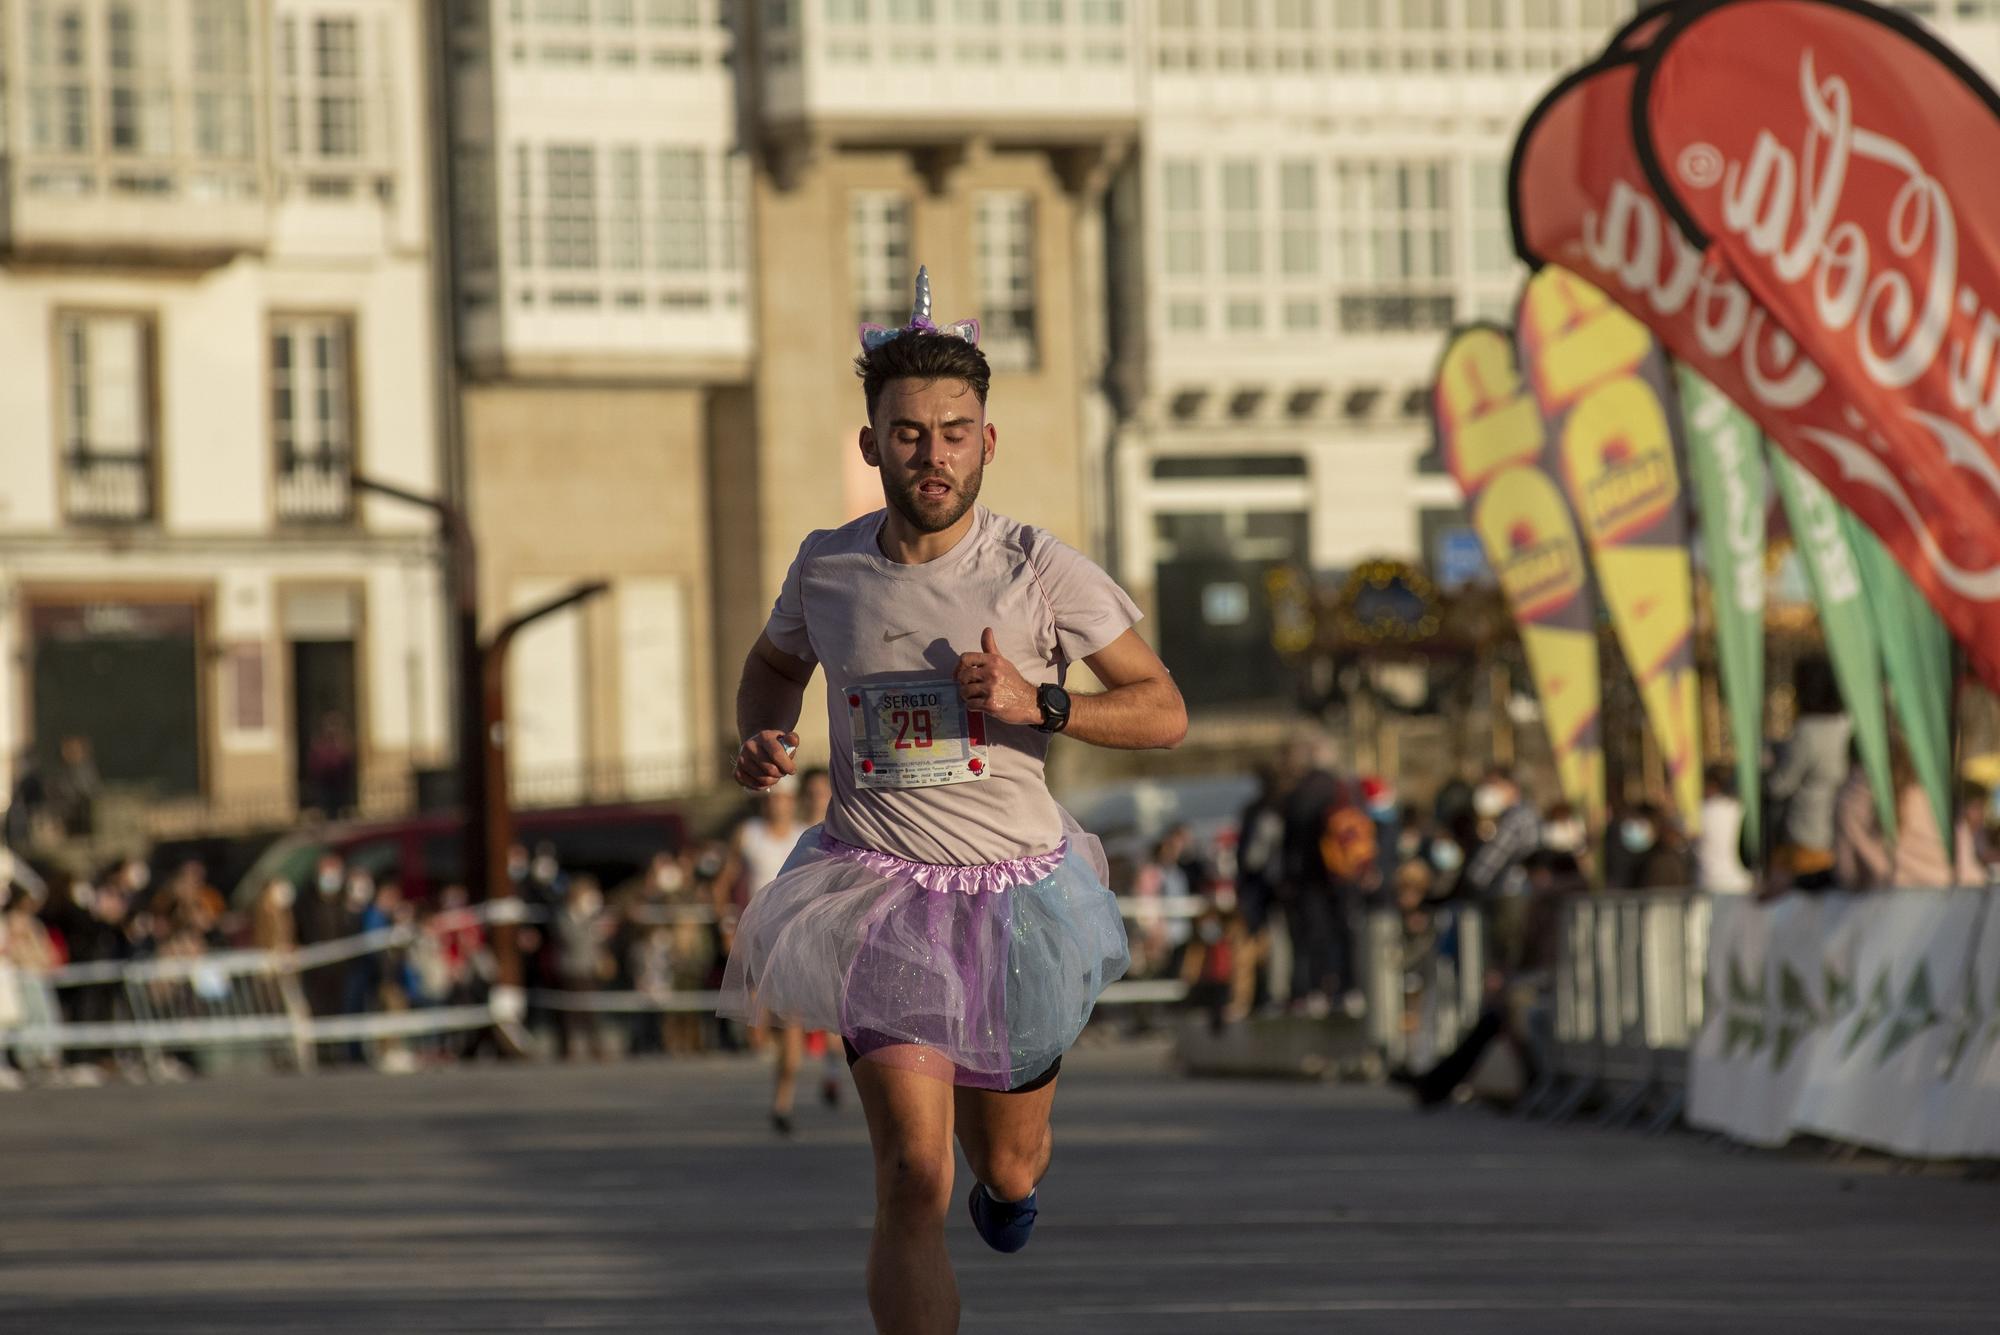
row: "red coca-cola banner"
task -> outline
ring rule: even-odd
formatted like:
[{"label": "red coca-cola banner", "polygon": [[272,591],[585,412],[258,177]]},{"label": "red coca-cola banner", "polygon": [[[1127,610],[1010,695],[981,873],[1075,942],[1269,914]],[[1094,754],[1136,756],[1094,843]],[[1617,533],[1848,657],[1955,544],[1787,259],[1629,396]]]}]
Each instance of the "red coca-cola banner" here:
[{"label": "red coca-cola banner", "polygon": [[2000,312],[2000,97],[1924,28],[1892,11],[1848,0],[1737,0],[1687,7],[1647,47],[1633,96],[1635,145],[1652,186],[1683,231],[1718,254],[1846,400],[1838,422],[1801,425],[1795,434],[1807,466],[1880,537],[1996,683],[2000,678]]},{"label": "red coca-cola banner", "polygon": [[[1705,253],[1677,225],[1644,169],[1633,135],[1633,100],[1642,61],[1653,59],[1687,19],[1682,13],[1664,29],[1650,18],[1631,24],[1600,61],[1565,78],[1532,114],[1516,142],[1510,188],[1517,250],[1530,264],[1556,262],[1588,279],[1652,329],[1666,346],[1747,411],[1772,438],[1876,531],[1939,608],[1989,682],[2000,688],[2000,604],[1957,591],[1926,559],[1923,514],[1907,515],[1879,484],[1885,477],[1895,484],[1918,466],[1899,451],[1872,449],[1862,477],[1849,474],[1858,465],[1826,442],[1856,438],[1855,421],[1870,421],[1853,401],[1846,375],[1829,377],[1796,335],[1763,306],[1731,252],[1719,245]],[[1733,80],[1710,92],[1713,102],[1747,120],[1769,88]],[[2000,559],[2000,528],[1987,524],[1985,538]],[[1967,554],[1971,569],[1988,570],[1996,563]]]}]

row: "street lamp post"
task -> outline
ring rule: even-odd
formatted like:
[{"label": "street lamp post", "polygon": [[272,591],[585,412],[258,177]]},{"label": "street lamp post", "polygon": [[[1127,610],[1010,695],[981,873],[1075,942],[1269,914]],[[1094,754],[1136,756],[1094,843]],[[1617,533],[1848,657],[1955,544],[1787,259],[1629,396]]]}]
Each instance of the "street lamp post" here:
[{"label": "street lamp post", "polygon": [[492,893],[492,865],[488,860],[491,790],[482,738],[486,732],[478,625],[479,600],[477,548],[465,513],[449,502],[358,474],[352,481],[355,491],[377,494],[430,510],[439,517],[441,535],[448,558],[448,595],[451,601],[455,644],[458,801],[464,817],[461,859],[465,884],[478,898],[489,898]]},{"label": "street lamp post", "polygon": [[[603,580],[580,583],[560,595],[514,617],[498,628],[486,645],[481,660],[479,694],[481,756],[486,790],[496,798],[482,829],[485,865],[494,870],[487,897],[491,900],[513,899],[519,891],[506,872],[507,854],[514,841],[512,809],[508,796],[505,656],[515,635],[529,624],[604,593],[610,585]],[[499,984],[518,989],[523,982],[517,935],[517,915],[509,912],[494,919],[494,945]]]}]

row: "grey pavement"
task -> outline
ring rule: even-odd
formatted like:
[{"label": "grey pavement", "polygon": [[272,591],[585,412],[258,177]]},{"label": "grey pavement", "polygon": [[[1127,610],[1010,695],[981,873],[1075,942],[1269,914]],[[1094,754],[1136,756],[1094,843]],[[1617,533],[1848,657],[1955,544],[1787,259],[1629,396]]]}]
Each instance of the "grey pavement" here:
[{"label": "grey pavement", "polygon": [[[594,1066],[483,1066],[394,1078],[361,1072],[0,1094],[0,1332],[136,1332],[867,1332],[861,1281],[871,1210],[866,1142],[857,1110],[802,1105],[799,1138],[779,1144],[764,1123],[765,1071],[750,1061],[705,1059]],[[1949,1175],[1733,1150],[1695,1138],[1520,1125],[1471,1108],[1418,1116],[1387,1090],[1302,1084],[1191,1082],[1167,1074],[1158,1051],[1113,1048],[1074,1053],[1057,1097],[1057,1155],[1033,1245],[1015,1258],[986,1252],[956,1207],[949,1230],[965,1300],[964,1331],[1076,1335],[1303,1332],[1994,1332],[2000,1322],[2000,1186]]]}]

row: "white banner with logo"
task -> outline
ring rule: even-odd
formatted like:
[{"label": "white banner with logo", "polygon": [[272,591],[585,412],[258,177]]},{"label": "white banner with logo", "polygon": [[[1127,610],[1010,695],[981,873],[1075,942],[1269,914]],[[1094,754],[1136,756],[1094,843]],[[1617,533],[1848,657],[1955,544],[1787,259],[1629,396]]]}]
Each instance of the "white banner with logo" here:
[{"label": "white banner with logo", "polygon": [[1795,1133],[1808,1133],[1920,1158],[2000,1157],[2000,890],[1956,890],[1789,897],[1766,907],[1735,896],[1716,899],[1708,956],[1706,1018],[1693,1050],[1689,1122],[1758,1145],[1781,1145]]}]

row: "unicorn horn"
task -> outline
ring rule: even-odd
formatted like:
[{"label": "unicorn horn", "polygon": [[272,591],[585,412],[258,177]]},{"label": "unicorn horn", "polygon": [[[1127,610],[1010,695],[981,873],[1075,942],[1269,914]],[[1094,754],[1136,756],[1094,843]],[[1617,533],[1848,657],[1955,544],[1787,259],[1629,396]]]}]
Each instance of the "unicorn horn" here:
[{"label": "unicorn horn", "polygon": [[927,326],[931,325],[932,305],[932,295],[930,282],[926,266],[920,265],[915,282],[915,300],[911,323],[918,326]]}]

